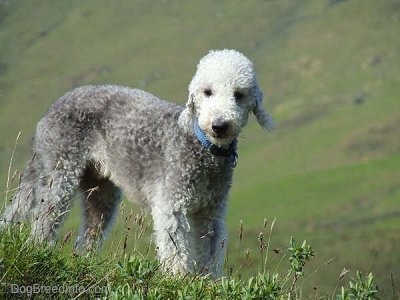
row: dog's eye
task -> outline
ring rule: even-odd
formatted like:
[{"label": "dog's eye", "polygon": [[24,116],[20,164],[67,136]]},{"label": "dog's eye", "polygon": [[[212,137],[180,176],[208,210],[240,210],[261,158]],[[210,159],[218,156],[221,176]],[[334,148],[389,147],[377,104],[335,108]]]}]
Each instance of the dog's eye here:
[{"label": "dog's eye", "polygon": [[234,97],[236,101],[238,101],[242,100],[245,96],[242,92],[238,91],[235,91],[234,93]]},{"label": "dog's eye", "polygon": [[206,97],[209,97],[213,95],[211,94],[213,94],[211,89],[205,89],[203,92]]}]

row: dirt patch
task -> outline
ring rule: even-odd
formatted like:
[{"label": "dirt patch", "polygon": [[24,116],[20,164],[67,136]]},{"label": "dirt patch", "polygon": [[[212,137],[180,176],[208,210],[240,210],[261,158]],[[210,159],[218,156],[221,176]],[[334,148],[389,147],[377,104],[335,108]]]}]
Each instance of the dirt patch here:
[{"label": "dirt patch", "polygon": [[280,121],[279,124],[279,128],[286,129],[293,129],[301,127],[311,123],[318,119],[319,119],[327,114],[328,114],[331,109],[331,105],[327,104],[323,104],[325,105],[314,105],[310,110],[299,113],[292,117],[288,119]]},{"label": "dirt patch", "polygon": [[350,141],[345,142],[344,149],[352,155],[358,156],[365,156],[378,155],[382,153],[398,153],[400,150],[400,146],[398,140],[399,135],[400,137],[400,117],[399,119],[392,120],[380,125],[376,125],[369,128],[363,129],[352,136]]}]

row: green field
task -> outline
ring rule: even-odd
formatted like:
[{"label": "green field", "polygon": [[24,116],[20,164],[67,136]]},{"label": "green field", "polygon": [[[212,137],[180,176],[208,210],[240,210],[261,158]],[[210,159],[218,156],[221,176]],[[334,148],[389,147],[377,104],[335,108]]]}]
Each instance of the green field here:
[{"label": "green field", "polygon": [[[252,118],[239,139],[239,160],[231,193],[228,219],[230,234],[227,268],[248,277],[261,268],[257,237],[261,231],[268,234],[272,219],[277,218],[271,237],[271,249],[266,269],[281,268],[280,261],[292,235],[299,240],[306,239],[314,248],[315,256],[304,277],[304,295],[311,294],[315,288],[323,294],[332,294],[342,268],[351,270],[349,277],[358,269],[365,273],[373,272],[384,300],[400,296],[400,4],[397,0],[347,0],[215,1],[207,0],[196,2],[171,0],[157,1],[108,1],[0,0],[0,202],[5,198],[8,168],[12,151],[18,131],[22,133],[15,152],[11,173],[21,171],[30,154],[29,145],[36,123],[54,100],[72,88],[85,84],[112,83],[142,88],[172,102],[185,103],[187,95],[187,88],[198,61],[209,49],[234,48],[243,52],[254,62],[260,84],[265,94],[265,108],[273,115],[278,128],[270,134],[264,133]],[[120,218],[105,251],[121,245],[124,217]],[[77,227],[79,214],[75,208],[63,231]],[[244,225],[244,240],[240,242],[238,236],[240,219]],[[269,223],[263,227],[264,217]],[[245,253],[248,247],[249,257]]]}]

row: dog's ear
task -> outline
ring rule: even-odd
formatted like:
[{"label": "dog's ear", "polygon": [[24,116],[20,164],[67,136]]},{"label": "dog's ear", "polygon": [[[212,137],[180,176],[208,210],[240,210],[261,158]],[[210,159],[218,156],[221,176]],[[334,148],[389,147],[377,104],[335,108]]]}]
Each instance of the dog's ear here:
[{"label": "dog's ear", "polygon": [[263,94],[257,85],[255,93],[255,103],[253,109],[253,113],[255,116],[258,122],[261,127],[268,131],[270,131],[275,128],[275,124],[272,118],[269,114],[269,113],[265,111],[262,104],[263,102]]},{"label": "dog's ear", "polygon": [[178,122],[181,127],[186,130],[189,130],[193,128],[195,117],[195,97],[193,93],[190,93],[188,99],[187,104],[186,102],[185,108],[180,114]]}]

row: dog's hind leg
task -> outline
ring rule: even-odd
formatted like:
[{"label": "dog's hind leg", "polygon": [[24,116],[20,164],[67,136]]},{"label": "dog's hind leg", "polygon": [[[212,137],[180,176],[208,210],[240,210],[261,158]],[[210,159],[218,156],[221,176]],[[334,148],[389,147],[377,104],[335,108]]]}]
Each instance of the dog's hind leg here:
[{"label": "dog's hind leg", "polygon": [[10,203],[6,203],[6,207],[0,219],[0,227],[5,227],[25,220],[28,216],[33,204],[34,194],[34,189],[35,181],[39,179],[36,176],[34,162],[34,158],[28,162],[26,169],[21,177],[21,181],[12,200],[10,200]]},{"label": "dog's hind leg", "polygon": [[60,160],[55,165],[49,164],[49,160],[43,160],[41,165],[37,164],[40,171],[36,170],[40,175],[33,187],[34,199],[31,212],[32,224],[31,234],[36,240],[41,241],[47,240],[51,242],[56,239],[59,230],[65,217],[70,212],[71,201],[79,184],[79,179],[83,169],[77,164],[72,164],[67,160]]},{"label": "dog's hind leg", "polygon": [[76,242],[76,246],[85,250],[97,249],[101,244],[105,237],[105,234],[108,228],[110,228],[116,214],[118,206],[121,200],[121,190],[113,184],[110,180],[101,176],[91,163],[86,169],[81,179],[80,186],[82,206],[84,211],[83,214],[83,222],[80,234]]}]

